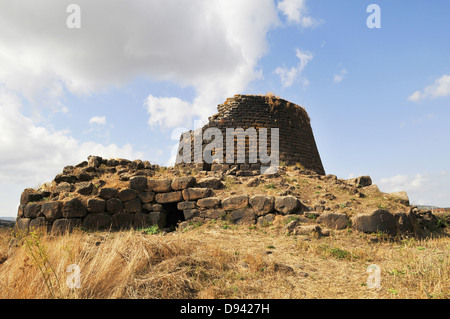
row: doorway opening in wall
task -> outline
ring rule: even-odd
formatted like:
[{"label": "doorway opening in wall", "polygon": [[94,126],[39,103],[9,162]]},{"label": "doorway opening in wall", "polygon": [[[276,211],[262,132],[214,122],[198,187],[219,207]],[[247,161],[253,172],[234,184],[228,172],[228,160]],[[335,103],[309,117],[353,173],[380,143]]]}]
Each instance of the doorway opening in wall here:
[{"label": "doorway opening in wall", "polygon": [[166,213],[166,219],[165,228],[169,228],[171,231],[175,230],[177,225],[181,222],[185,221],[183,211],[177,209],[177,203],[175,202],[176,203],[172,203],[162,204],[163,208]]}]

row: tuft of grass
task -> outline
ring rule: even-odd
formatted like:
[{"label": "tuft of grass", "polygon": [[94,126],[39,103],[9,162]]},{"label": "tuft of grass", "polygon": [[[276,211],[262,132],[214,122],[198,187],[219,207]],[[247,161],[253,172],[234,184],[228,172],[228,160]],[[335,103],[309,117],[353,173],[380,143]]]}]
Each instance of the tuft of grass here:
[{"label": "tuft of grass", "polygon": [[159,234],[161,231],[158,225],[153,225],[149,227],[144,229],[141,229],[139,230],[148,235],[152,235]]}]

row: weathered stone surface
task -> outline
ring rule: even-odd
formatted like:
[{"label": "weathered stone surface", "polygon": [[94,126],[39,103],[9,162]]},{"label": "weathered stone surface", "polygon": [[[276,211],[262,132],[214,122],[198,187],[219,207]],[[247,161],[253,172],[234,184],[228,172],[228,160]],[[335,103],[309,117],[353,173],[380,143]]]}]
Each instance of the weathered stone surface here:
[{"label": "weathered stone surface", "polygon": [[116,198],[111,198],[106,201],[106,210],[109,214],[113,215],[117,213],[121,212],[124,210],[124,206],[122,201],[120,199]]},{"label": "weathered stone surface", "polygon": [[176,177],[178,178],[174,178],[172,182],[171,187],[174,190],[182,190],[187,188],[194,187],[196,183],[196,181],[195,177]]},{"label": "weathered stone surface", "polygon": [[106,163],[107,166],[112,167],[118,166],[120,164],[119,160],[115,159],[108,159]]},{"label": "weathered stone surface", "polygon": [[102,163],[102,157],[96,156],[88,156],[88,166],[96,168],[100,167],[100,166]]},{"label": "weathered stone surface", "polygon": [[285,234],[291,234],[296,227],[300,224],[300,220],[296,218],[291,220],[284,226],[284,230]]},{"label": "weathered stone surface", "polygon": [[238,209],[231,212],[228,217],[231,222],[237,224],[255,224],[255,221],[256,215],[253,209],[254,208],[244,208],[242,209]]},{"label": "weathered stone surface", "polygon": [[24,210],[26,206],[26,204],[19,204],[18,209],[17,219],[18,218],[24,218]]},{"label": "weathered stone surface", "polygon": [[221,209],[213,209],[211,210],[207,210],[205,213],[205,217],[211,219],[221,219],[225,217],[227,212]]},{"label": "weathered stone surface", "polygon": [[157,211],[153,211],[155,212],[151,212],[148,214],[149,218],[149,223],[152,225],[158,225],[160,229],[161,228],[165,227],[167,215],[165,212]]},{"label": "weathered stone surface", "polygon": [[386,196],[406,206],[409,206],[410,204],[409,198],[406,192],[402,191],[400,192],[396,192],[387,194]]},{"label": "weathered stone surface", "polygon": [[88,195],[92,193],[93,189],[93,184],[90,182],[82,182],[77,184],[76,185],[76,192],[82,195]]},{"label": "weathered stone surface", "polygon": [[357,188],[364,187],[372,185],[372,181],[370,176],[362,176],[360,177],[359,177],[347,180],[347,183],[352,186],[357,187]]},{"label": "weathered stone surface", "polygon": [[130,200],[124,203],[124,206],[125,212],[131,213],[135,213],[142,212],[142,204],[139,198],[135,198],[137,199]]},{"label": "weathered stone surface", "polygon": [[300,202],[296,197],[289,195],[288,196],[284,196],[276,197],[274,206],[276,210],[282,214],[289,214],[299,212],[302,204]]},{"label": "weathered stone surface", "polygon": [[275,196],[265,195],[254,195],[256,196],[252,196],[249,200],[249,203],[253,208],[258,216],[262,216],[266,214],[271,213],[274,209]]},{"label": "weathered stone surface", "polygon": [[74,229],[77,228],[81,227],[81,220],[79,219],[68,219],[64,218],[62,219],[58,219],[55,221],[53,223],[51,230],[52,235],[62,235],[64,234],[73,232]]},{"label": "weathered stone surface", "polygon": [[155,199],[155,193],[153,192],[146,192],[138,194],[139,199],[145,204],[153,202]]},{"label": "weathered stone surface", "polygon": [[40,203],[36,203],[32,202],[28,204],[27,204],[24,210],[24,214],[25,218],[34,218],[38,217],[41,213],[41,205]]},{"label": "weathered stone surface", "polygon": [[227,198],[225,198],[222,202],[222,208],[225,210],[233,210],[242,209],[248,207],[249,200],[248,195],[234,195],[236,196],[231,196]]},{"label": "weathered stone surface", "polygon": [[139,192],[142,192],[146,190],[147,188],[147,177],[143,176],[133,176],[135,177],[131,177],[129,181],[130,183],[130,188]]},{"label": "weathered stone surface", "polygon": [[27,218],[17,218],[16,221],[14,228],[14,229],[20,233],[20,234],[27,235],[29,230],[29,226],[31,219]]},{"label": "weathered stone surface", "polygon": [[183,202],[179,202],[177,205],[177,209],[180,210],[191,209],[196,208],[196,202],[194,201],[185,201]]},{"label": "weathered stone surface", "polygon": [[257,220],[257,225],[262,226],[267,226],[272,224],[275,219],[276,215],[274,214],[270,214],[270,213],[263,216],[260,216]]},{"label": "weathered stone surface", "polygon": [[360,190],[363,194],[368,195],[374,196],[382,194],[377,185],[373,184],[372,185],[361,188]]},{"label": "weathered stone surface", "polygon": [[414,232],[414,225],[416,220],[415,215],[414,217],[412,213],[409,213],[399,212],[394,214],[395,219],[398,232],[403,233],[410,233]]},{"label": "weathered stone surface", "polygon": [[348,227],[350,221],[346,214],[330,212],[325,212],[318,217],[317,220],[318,223],[326,225],[327,227],[331,229],[338,230],[344,229]]},{"label": "weathered stone surface", "polygon": [[386,210],[379,209],[369,213],[355,215],[352,219],[353,228],[366,233],[385,232],[391,234],[395,234],[396,230],[396,227],[394,215]]},{"label": "weathered stone surface", "polygon": [[94,177],[94,176],[86,172],[81,172],[81,173],[77,175],[79,181],[82,182],[86,182],[91,181]]},{"label": "weathered stone surface", "polygon": [[39,201],[42,199],[42,195],[38,193],[33,189],[29,189],[26,189],[22,192],[20,200],[20,204],[25,205],[31,202],[38,201]]},{"label": "weathered stone surface", "polygon": [[252,178],[248,181],[246,185],[249,187],[254,187],[258,186],[261,182],[261,179],[259,177],[256,177]]},{"label": "weathered stone surface", "polygon": [[215,190],[223,189],[224,185],[221,179],[216,177],[208,177],[210,178],[206,178],[202,179],[197,183],[198,187],[203,188],[209,188]]},{"label": "weathered stone surface", "polygon": [[92,198],[87,201],[87,208],[89,212],[94,213],[104,213],[105,211],[106,206],[106,202],[104,199],[98,198]]},{"label": "weathered stone surface", "polygon": [[162,205],[160,204],[153,204],[152,207],[152,211],[157,212],[162,212],[164,210]]},{"label": "weathered stone surface", "polygon": [[97,213],[95,214],[89,214],[84,218],[83,223],[83,227],[88,229],[91,230],[106,230],[111,228],[112,224],[112,216],[106,213]]},{"label": "weathered stone surface", "polygon": [[53,221],[57,219],[62,218],[62,203],[57,201],[53,202],[46,202],[42,204],[41,208],[42,214],[46,217],[48,221]]},{"label": "weathered stone surface", "polygon": [[296,226],[292,233],[294,235],[307,235],[315,233],[319,235],[321,235],[322,231],[321,227],[317,225],[305,225],[301,226]]},{"label": "weathered stone surface", "polygon": [[189,188],[183,190],[182,193],[183,198],[185,201],[189,201],[196,200],[207,197],[211,197],[215,195],[211,188]]},{"label": "weathered stone surface", "polygon": [[87,212],[86,208],[78,198],[73,198],[73,199],[63,202],[62,210],[62,214],[64,218],[68,219],[75,218],[79,218],[84,217],[87,213]]},{"label": "weathered stone surface", "polygon": [[199,215],[199,210],[197,209],[187,209],[183,211],[184,216],[186,221],[193,219],[194,217],[198,217]]},{"label": "weathered stone surface", "polygon": [[206,209],[219,208],[221,203],[221,202],[220,198],[214,197],[211,197],[207,198],[199,199],[197,202],[197,206],[201,208]]},{"label": "weathered stone surface", "polygon": [[172,182],[172,180],[168,179],[148,179],[147,183],[147,187],[149,191],[154,191],[152,192],[160,193],[171,192],[172,190],[171,186]]},{"label": "weathered stone surface", "polygon": [[156,194],[156,196],[155,198],[157,203],[161,204],[177,202],[181,202],[183,199],[182,192],[180,191],[176,191],[174,192],[166,193],[162,193]]},{"label": "weathered stone surface", "polygon": [[112,215],[112,227],[118,229],[125,229],[130,227],[133,221],[133,215],[128,212],[123,211]]},{"label": "weathered stone surface", "polygon": [[78,181],[78,177],[74,175],[71,174],[67,175],[62,174],[58,174],[55,178],[54,181],[58,184],[64,182],[68,182],[66,183],[72,184],[76,183]]},{"label": "weathered stone surface", "polygon": [[72,185],[69,183],[65,182],[61,182],[55,187],[54,192],[57,193],[71,192],[72,190]]},{"label": "weathered stone surface", "polygon": [[149,214],[139,213],[135,213],[133,217],[133,227],[136,229],[149,227],[147,226],[151,225],[150,221],[150,217]]},{"label": "weathered stone surface", "polygon": [[118,193],[118,190],[114,188],[104,188],[100,189],[98,196],[106,200],[116,197]]},{"label": "weathered stone surface", "polygon": [[121,190],[118,194],[118,198],[123,202],[129,201],[137,198],[138,196],[136,193],[136,191],[130,188],[129,188]]}]

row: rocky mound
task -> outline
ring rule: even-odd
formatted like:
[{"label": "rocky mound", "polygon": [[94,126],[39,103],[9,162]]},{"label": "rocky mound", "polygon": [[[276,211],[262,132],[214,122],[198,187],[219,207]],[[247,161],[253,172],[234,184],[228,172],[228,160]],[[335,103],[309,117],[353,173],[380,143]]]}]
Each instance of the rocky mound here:
[{"label": "rocky mound", "polygon": [[387,194],[381,192],[368,175],[346,181],[333,175],[319,175],[296,166],[283,166],[273,175],[237,176],[234,171],[199,171],[194,168],[180,167],[160,167],[141,160],[107,159],[91,155],[86,161],[74,166],[68,166],[50,183],[46,183],[38,189],[25,189],[21,196],[16,223],[16,229],[26,233],[32,228],[42,228],[54,234],[70,231],[76,226],[88,230],[108,230],[130,228],[145,228],[155,225],[166,231],[185,228],[191,225],[219,219],[235,224],[260,225],[274,224],[282,220],[284,226],[283,231],[290,234],[300,234],[313,232],[325,236],[329,231],[349,228],[368,233],[382,232],[392,235],[408,235],[426,236],[440,227],[437,219],[429,212],[421,212],[415,207],[410,207],[407,194],[403,192]]}]

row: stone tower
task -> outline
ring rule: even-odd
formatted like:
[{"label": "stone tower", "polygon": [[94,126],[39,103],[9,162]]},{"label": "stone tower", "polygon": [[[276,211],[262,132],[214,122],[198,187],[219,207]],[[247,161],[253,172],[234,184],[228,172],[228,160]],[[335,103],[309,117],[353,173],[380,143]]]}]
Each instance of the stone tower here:
[{"label": "stone tower", "polygon": [[[274,129],[279,129],[274,133],[278,133],[278,151],[280,164],[295,165],[300,165],[305,169],[324,175],[325,173],[315,141],[310,123],[310,119],[304,108],[274,96],[248,95],[236,95],[232,98],[228,98],[223,104],[218,106],[218,113],[209,118],[209,123],[200,130],[185,132],[180,139],[180,144],[177,156],[177,165],[195,165],[204,170],[216,170],[220,169],[227,170],[234,167],[238,170],[244,170],[257,169],[264,164],[259,156],[254,160],[255,156],[261,154],[261,144],[249,135],[243,137],[245,145],[245,162],[238,161],[237,143],[243,139],[238,135],[234,136],[234,143],[227,143],[227,129],[242,129],[248,133],[251,129],[256,131],[256,138],[260,139],[261,133],[267,132],[267,154],[271,153],[274,141],[273,136]],[[215,138],[223,139],[211,153],[223,155],[211,162],[205,161],[201,154],[214,138],[197,134],[206,132],[211,128],[219,129],[222,134]],[[230,151],[235,155],[232,162],[226,156],[229,146],[236,147]],[[183,153],[190,149],[190,155]]]}]

